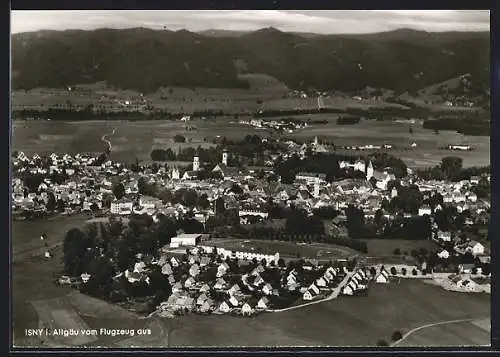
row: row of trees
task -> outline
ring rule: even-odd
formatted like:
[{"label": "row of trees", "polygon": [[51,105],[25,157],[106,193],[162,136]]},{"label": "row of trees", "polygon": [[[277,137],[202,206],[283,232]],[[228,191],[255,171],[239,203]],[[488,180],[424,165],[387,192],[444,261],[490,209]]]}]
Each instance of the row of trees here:
[{"label": "row of trees", "polygon": [[491,172],[491,166],[481,167],[475,167],[463,168],[463,158],[452,156],[447,156],[442,159],[440,164],[430,168],[417,170],[418,177],[428,180],[447,180],[455,182],[463,180],[469,180],[473,176],[479,176]]}]

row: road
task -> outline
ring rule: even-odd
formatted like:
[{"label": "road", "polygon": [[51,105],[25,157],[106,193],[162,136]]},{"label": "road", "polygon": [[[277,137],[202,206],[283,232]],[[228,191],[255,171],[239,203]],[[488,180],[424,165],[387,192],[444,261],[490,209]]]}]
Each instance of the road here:
[{"label": "road", "polygon": [[427,324],[413,329],[404,334],[400,340],[394,342],[391,346],[391,347],[395,347],[396,346],[407,338],[414,333],[426,328],[428,328],[443,325],[456,323],[469,322],[480,319],[482,318],[469,318],[467,319],[452,320],[446,321],[442,321],[434,323]]},{"label": "road", "polygon": [[292,306],[287,308],[282,309],[270,310],[266,310],[266,312],[281,312],[293,310],[320,303],[332,300],[338,297],[342,289],[349,280],[357,271],[356,267],[352,272],[348,272],[344,278],[338,285],[337,287],[333,289],[331,294],[327,297],[323,299],[314,301],[296,306]]}]

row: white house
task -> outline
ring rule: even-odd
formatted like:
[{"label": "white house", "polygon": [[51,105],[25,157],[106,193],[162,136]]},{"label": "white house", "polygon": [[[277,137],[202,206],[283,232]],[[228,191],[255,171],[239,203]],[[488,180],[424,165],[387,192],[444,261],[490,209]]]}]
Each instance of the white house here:
[{"label": "white house", "polygon": [[189,272],[190,276],[194,277],[198,276],[200,272],[200,268],[199,268],[198,264],[195,264],[190,267]]},{"label": "white house", "polygon": [[81,273],[81,278],[83,283],[87,283],[91,277],[91,275],[87,273],[83,273],[82,275]]},{"label": "white house", "polygon": [[447,231],[446,232],[442,231],[439,231],[437,235],[439,240],[445,241],[446,242],[450,242],[451,240],[451,232]]},{"label": "white house", "polygon": [[257,308],[262,309],[267,309],[268,307],[269,301],[267,297],[263,297],[258,301],[257,306]]},{"label": "white house", "polygon": [[167,263],[162,266],[162,274],[167,275],[171,275],[173,273],[172,268],[170,264]]},{"label": "white house", "polygon": [[199,295],[196,301],[196,305],[202,305],[208,298],[206,294],[205,293],[201,293],[203,294]]},{"label": "white house", "polygon": [[263,286],[262,291],[265,295],[271,295],[273,291],[273,290],[272,286],[268,283]]},{"label": "white house", "polygon": [[243,315],[247,315],[247,316],[252,314],[254,312],[250,305],[247,303],[246,303],[242,306],[242,310],[241,310]]},{"label": "white house", "polygon": [[444,249],[441,252],[437,253],[437,256],[442,259],[448,259],[450,255],[448,251]]},{"label": "white house", "polygon": [[431,209],[431,207],[427,205],[423,205],[425,206],[420,207],[418,211],[418,215],[421,216],[428,215],[430,216],[432,212]]},{"label": "white house", "polygon": [[212,308],[212,304],[210,300],[208,299],[203,302],[203,304],[199,307],[199,311],[202,312],[207,312],[211,310]]},{"label": "white house", "polygon": [[355,289],[353,289],[353,287],[349,284],[345,286],[344,287],[342,290],[342,294],[351,296],[354,295]]},{"label": "white house", "polygon": [[222,302],[219,306],[219,311],[225,313],[229,313],[231,310],[231,308],[230,308],[228,303],[224,301],[225,302]]},{"label": "white house", "polygon": [[389,276],[388,272],[384,269],[382,270],[381,270],[379,274],[376,276],[375,281],[378,283],[388,283],[389,281]]},{"label": "white house", "polygon": [[485,249],[484,245],[476,241],[470,241],[467,246],[466,251],[467,251],[471,252],[474,256],[483,255],[484,255]]},{"label": "white house", "polygon": [[194,286],[196,282],[193,278],[194,277],[190,277],[185,281],[184,286],[186,288],[190,288]]},{"label": "white house", "polygon": [[231,297],[230,295],[229,301],[230,305],[232,305],[234,307],[238,307],[239,303],[239,302],[236,298],[236,297],[232,295]]},{"label": "white house", "polygon": [[316,280],[316,285],[321,288],[322,287],[326,287],[327,285],[327,281],[322,277],[321,277]]},{"label": "white house", "polygon": [[226,285],[227,284],[225,280],[221,278],[219,278],[218,280],[217,278],[215,285],[214,284],[214,289],[219,290],[223,289]]},{"label": "white house", "polygon": [[307,290],[303,295],[303,300],[309,301],[313,300],[313,294],[309,291],[311,290]]},{"label": "white house", "polygon": [[234,284],[228,291],[229,294],[232,295],[237,294],[240,290],[240,288],[238,284]]}]

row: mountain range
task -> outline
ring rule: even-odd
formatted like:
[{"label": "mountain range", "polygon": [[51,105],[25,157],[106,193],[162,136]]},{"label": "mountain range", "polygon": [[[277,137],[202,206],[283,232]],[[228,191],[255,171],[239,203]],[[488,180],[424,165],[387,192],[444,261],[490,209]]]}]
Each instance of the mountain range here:
[{"label": "mountain range", "polygon": [[248,83],[239,76],[245,73],[256,73],[269,75],[284,83],[291,89],[310,90],[332,90],[352,92],[368,87],[389,89],[399,93],[416,90],[468,73],[486,88],[490,88],[490,36],[488,32],[449,32],[433,33],[404,29],[382,33],[358,35],[329,35],[288,33],[270,27],[251,32],[236,32],[220,30],[210,30],[199,33],[184,30],[176,31],[133,28],[129,29],[116,29],[45,31],[13,34],[11,38],[12,68],[12,85],[14,90],[41,87],[58,88],[73,84],[93,83],[103,81],[116,88],[133,90],[149,93],[168,86],[191,87],[248,88]]}]

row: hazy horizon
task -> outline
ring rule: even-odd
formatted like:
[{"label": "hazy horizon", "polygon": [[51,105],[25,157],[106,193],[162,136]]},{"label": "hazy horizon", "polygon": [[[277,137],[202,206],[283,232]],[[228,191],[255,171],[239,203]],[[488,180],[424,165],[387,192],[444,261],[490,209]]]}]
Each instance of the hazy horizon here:
[{"label": "hazy horizon", "polygon": [[93,30],[103,28],[121,29],[142,27],[157,30],[165,29],[173,31],[184,30],[195,32],[214,30],[248,32],[270,27],[286,32],[296,32],[326,34],[361,34],[385,32],[401,29],[407,29],[430,32],[488,32],[490,28],[490,10],[307,10],[301,11],[289,10],[205,10],[201,11],[153,10],[134,11],[122,10],[99,10],[29,11],[11,11],[11,34],[47,30]]}]

